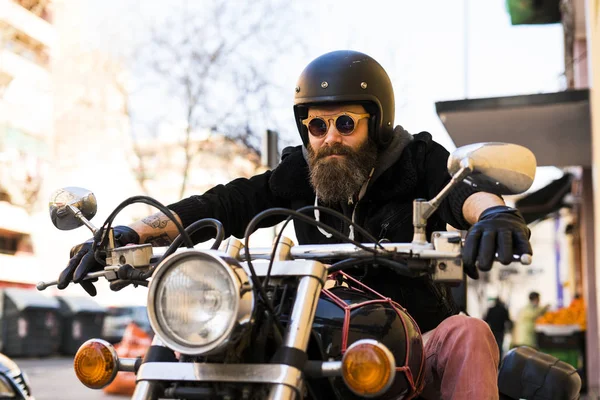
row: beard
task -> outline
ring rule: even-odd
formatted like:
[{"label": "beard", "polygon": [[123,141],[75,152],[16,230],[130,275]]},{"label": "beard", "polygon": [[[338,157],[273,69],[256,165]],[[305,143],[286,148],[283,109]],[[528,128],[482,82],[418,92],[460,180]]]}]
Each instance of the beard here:
[{"label": "beard", "polygon": [[[321,147],[316,153],[309,144],[307,150],[311,184],[319,197],[324,203],[329,205],[346,201],[357,193],[368,178],[371,171],[375,164],[377,156],[377,145],[369,139],[356,150],[350,147],[337,143]],[[326,158],[331,155],[338,155],[343,157]]]}]

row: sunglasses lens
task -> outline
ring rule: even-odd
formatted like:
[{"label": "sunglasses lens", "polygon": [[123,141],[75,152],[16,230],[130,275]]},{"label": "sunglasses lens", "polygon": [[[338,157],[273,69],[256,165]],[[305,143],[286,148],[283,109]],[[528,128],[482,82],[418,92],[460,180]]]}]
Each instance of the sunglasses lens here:
[{"label": "sunglasses lens", "polygon": [[312,135],[316,137],[320,137],[324,136],[327,132],[327,125],[325,121],[323,119],[319,118],[314,118],[309,122],[308,127],[309,131]]},{"label": "sunglasses lens", "polygon": [[336,123],[336,127],[339,132],[343,135],[347,135],[351,134],[354,130],[355,128],[354,121],[350,116],[346,115],[342,115],[337,118]]}]

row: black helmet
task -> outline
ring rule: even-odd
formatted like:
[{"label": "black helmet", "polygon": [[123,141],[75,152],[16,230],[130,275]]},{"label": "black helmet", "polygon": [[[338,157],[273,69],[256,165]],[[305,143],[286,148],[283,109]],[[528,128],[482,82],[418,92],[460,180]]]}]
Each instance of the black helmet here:
[{"label": "black helmet", "polygon": [[395,105],[392,84],[386,72],[378,62],[369,56],[359,52],[347,50],[341,50],[327,53],[315,59],[304,69],[299,78],[295,89],[294,106],[294,112],[297,126],[305,147],[308,142],[308,131],[301,121],[308,117],[308,106],[329,103],[355,103],[362,104],[371,115],[369,129],[372,140],[381,148],[386,146],[391,141],[394,124]]}]

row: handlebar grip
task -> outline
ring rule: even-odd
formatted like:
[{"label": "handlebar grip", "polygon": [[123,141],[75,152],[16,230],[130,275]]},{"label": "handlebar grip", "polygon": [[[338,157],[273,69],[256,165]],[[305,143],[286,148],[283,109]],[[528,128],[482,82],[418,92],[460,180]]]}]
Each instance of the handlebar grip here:
[{"label": "handlebar grip", "polygon": [[109,286],[112,291],[119,291],[131,284],[133,282],[126,280],[118,279],[116,280],[111,282]]}]

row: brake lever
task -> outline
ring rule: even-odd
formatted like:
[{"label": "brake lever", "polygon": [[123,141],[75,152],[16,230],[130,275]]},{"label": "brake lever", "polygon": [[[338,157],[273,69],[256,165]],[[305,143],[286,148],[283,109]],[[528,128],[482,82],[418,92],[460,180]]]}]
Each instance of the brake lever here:
[{"label": "brake lever", "polygon": [[520,255],[513,255],[513,258],[517,259],[514,261],[517,261],[524,265],[531,265],[532,261],[532,255],[530,254],[524,254]]},{"label": "brake lever", "polygon": [[[531,265],[532,261],[532,255],[530,254],[524,254],[520,255],[513,255],[513,262],[518,262],[522,264],[523,265]],[[494,259],[494,261],[499,261],[497,253],[496,252]],[[476,267],[479,268],[479,261],[476,261],[475,264]]]},{"label": "brake lever", "polygon": [[[87,274],[82,280],[89,280],[104,277],[109,281],[113,280],[117,278],[116,271],[112,270],[101,270],[103,271],[92,272]],[[38,291],[42,291],[51,286],[54,286],[58,284],[58,280],[53,280],[55,281],[45,282],[41,281],[37,283],[36,287]]]}]

